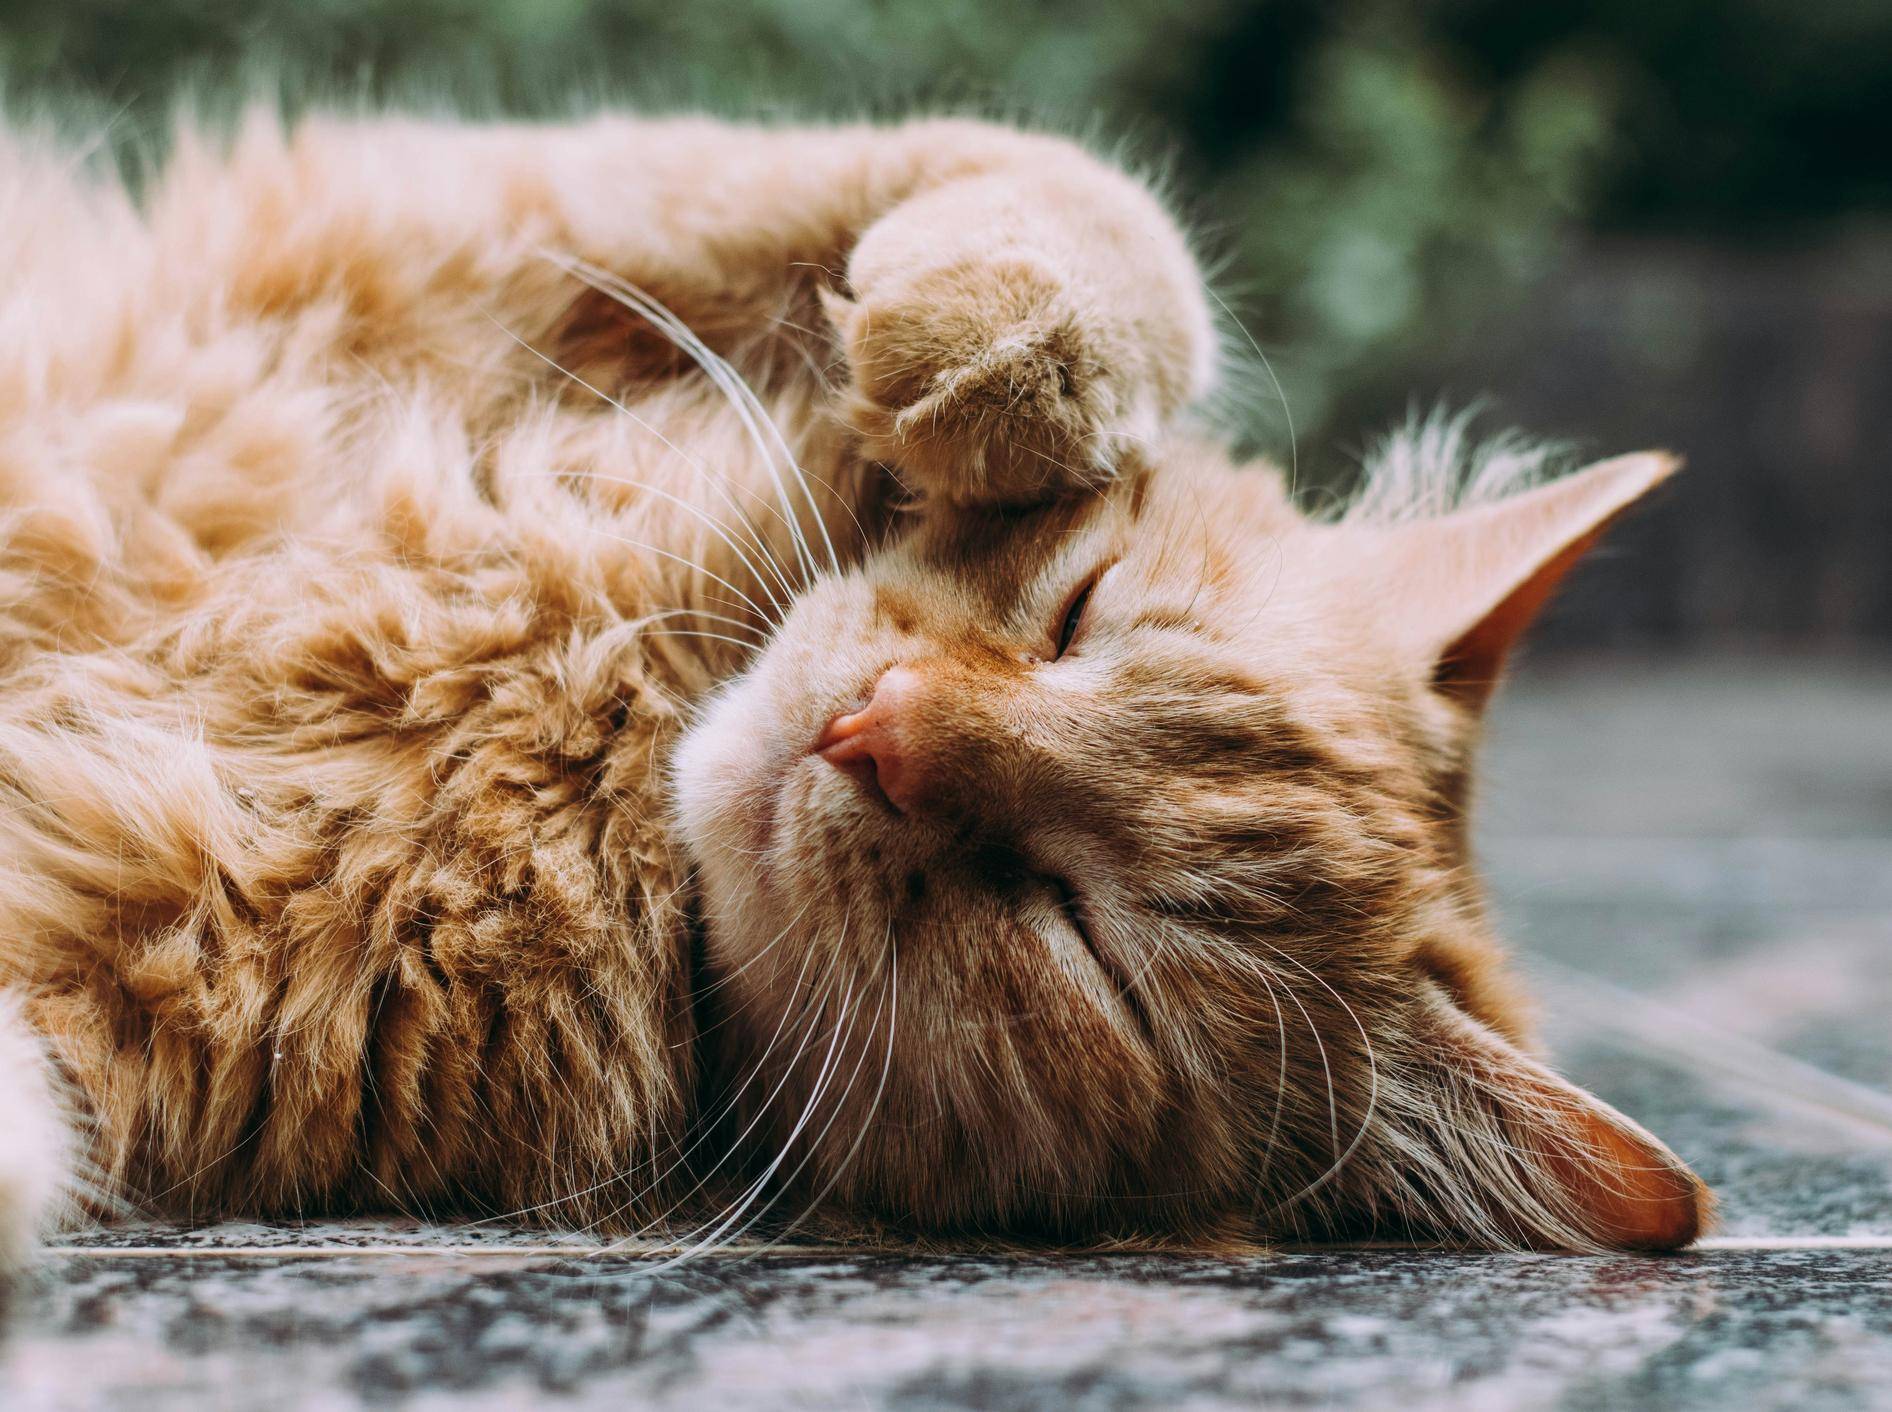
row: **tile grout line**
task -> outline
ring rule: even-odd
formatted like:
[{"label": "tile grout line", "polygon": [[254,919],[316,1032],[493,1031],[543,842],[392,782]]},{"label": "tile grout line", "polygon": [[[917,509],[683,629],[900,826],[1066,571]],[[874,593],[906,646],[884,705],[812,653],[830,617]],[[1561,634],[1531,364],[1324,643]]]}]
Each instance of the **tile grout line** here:
[{"label": "tile grout line", "polygon": [[1721,1251],[1814,1250],[1892,1250],[1892,1235],[1869,1235],[1865,1236],[1765,1237],[1709,1237],[1698,1241],[1689,1249],[1712,1253]]},{"label": "tile grout line", "polygon": [[[54,1245],[41,1247],[39,1255],[87,1258],[269,1258],[316,1259],[370,1256],[411,1258],[440,1257],[620,1258],[637,1259],[676,1256],[686,1248],[675,1244],[597,1246],[576,1244],[488,1245],[420,1244],[389,1243],[364,1245],[334,1244],[239,1246],[134,1246]],[[883,1254],[887,1251],[851,1247],[778,1245],[774,1246],[726,1246],[713,1253],[717,1255],[751,1256],[764,1253],[798,1255]]]},{"label": "tile grout line", "polygon": [[1508,849],[1561,853],[1587,848],[1599,852],[1607,849],[1643,851],[1652,846],[1723,851],[1745,848],[1757,850],[1787,850],[1809,845],[1818,848],[1855,848],[1860,852],[1877,853],[1892,847],[1892,835],[1852,831],[1830,835],[1806,833],[1749,833],[1705,834],[1697,832],[1599,833],[1562,834],[1503,831],[1483,839],[1484,851],[1495,853]]},{"label": "tile grout line", "polygon": [[[673,1255],[681,1248],[671,1245],[608,1248],[571,1244],[541,1244],[516,1246],[383,1244],[379,1245],[313,1244],[309,1245],[208,1247],[55,1245],[41,1248],[41,1255],[79,1258],[288,1259],[326,1259],[356,1257],[589,1258],[642,1259]],[[1708,1237],[1697,1242],[1686,1252],[1708,1254],[1759,1251],[1892,1251],[1892,1234],[1853,1236],[1810,1236]],[[761,1254],[805,1256],[881,1256],[899,1253],[863,1247],[778,1245],[723,1249],[708,1258],[725,1256],[746,1257]],[[1447,1251],[1393,1244],[1284,1246],[1277,1253],[1289,1255],[1316,1253],[1342,1254],[1398,1251],[1459,1256],[1477,1252]],[[1026,1258],[1113,1258],[1109,1252],[1049,1251]],[[979,1258],[1008,1258],[968,1251]],[[1174,1252],[1181,1258],[1191,1258],[1187,1252]],[[1535,1257],[1547,1252],[1525,1252]]]}]

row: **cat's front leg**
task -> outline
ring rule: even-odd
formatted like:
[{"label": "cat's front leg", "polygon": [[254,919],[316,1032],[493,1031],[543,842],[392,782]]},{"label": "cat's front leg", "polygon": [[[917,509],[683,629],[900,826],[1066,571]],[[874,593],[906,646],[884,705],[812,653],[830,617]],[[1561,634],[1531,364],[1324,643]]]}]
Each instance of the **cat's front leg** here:
[{"label": "cat's front leg", "polygon": [[0,989],[0,1282],[16,1274],[27,1264],[40,1238],[55,1225],[68,1204],[73,1185],[75,1146],[71,1122],[59,1098],[56,1081],[42,1044],[25,1018],[17,996]]},{"label": "cat's front leg", "polygon": [[[956,504],[1003,504],[1045,500],[1102,483],[1175,412],[1204,394],[1214,374],[1215,336],[1200,273],[1176,224],[1143,186],[1064,141],[1014,134],[1007,159],[922,191],[892,210],[864,234],[847,264],[852,295],[829,303],[851,365],[847,412],[870,457],[891,464],[919,493]],[[919,131],[942,144],[954,141],[956,124]]]}]

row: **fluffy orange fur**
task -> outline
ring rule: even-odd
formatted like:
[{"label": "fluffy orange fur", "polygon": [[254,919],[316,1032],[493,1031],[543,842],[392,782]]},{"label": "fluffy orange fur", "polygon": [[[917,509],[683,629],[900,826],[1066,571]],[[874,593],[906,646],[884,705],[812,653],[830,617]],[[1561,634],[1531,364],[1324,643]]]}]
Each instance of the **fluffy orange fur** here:
[{"label": "fluffy orange fur", "polygon": [[[1238,468],[1182,421],[1214,379],[1214,332],[1187,243],[1140,184],[1063,140],[959,121],[793,130],[612,118],[569,127],[478,127],[391,120],[248,124],[227,149],[186,136],[142,202],[40,143],[0,147],[0,506],[0,1113],[23,1138],[0,1157],[0,1259],[49,1223],[126,1202],[179,1213],[417,1207],[635,1227],[703,1216],[718,1237],[776,1198],[915,1231],[1090,1239],[1385,1233],[1581,1248],[1686,1244],[1705,1219],[1707,1193],[1655,1139],[1527,1057],[1525,1021],[1483,917],[1461,826],[1478,715],[1507,647],[1601,525],[1667,473],[1660,457],[1630,458],[1514,494],[1529,458],[1471,457],[1438,425],[1392,446],[1351,515],[1307,519],[1265,467]],[[816,749],[825,723],[883,697],[875,749],[901,799]]]}]

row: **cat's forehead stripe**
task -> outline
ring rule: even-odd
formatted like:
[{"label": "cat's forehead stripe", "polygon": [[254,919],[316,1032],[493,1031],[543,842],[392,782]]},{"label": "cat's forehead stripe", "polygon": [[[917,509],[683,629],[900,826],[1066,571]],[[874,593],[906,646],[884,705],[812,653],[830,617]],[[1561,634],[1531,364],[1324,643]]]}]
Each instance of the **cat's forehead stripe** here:
[{"label": "cat's forehead stripe", "polygon": [[1096,498],[1085,497],[1001,513],[943,512],[929,525],[924,544],[924,561],[933,569],[969,575],[987,583],[1022,582],[1035,576],[1069,549],[1072,536],[1087,534],[1121,512],[1112,500],[1100,493]]}]

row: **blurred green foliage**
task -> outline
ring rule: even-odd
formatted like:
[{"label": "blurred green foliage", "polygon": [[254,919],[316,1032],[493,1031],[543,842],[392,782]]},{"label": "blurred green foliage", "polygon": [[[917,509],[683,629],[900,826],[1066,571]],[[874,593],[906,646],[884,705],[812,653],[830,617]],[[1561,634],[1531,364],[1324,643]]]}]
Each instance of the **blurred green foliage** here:
[{"label": "blurred green foliage", "polygon": [[[1172,167],[1235,305],[1268,351],[1305,440],[1318,441],[1365,403],[1419,388],[1490,310],[1518,298],[1585,229],[1692,228],[1744,239],[1892,205],[1883,107],[1892,89],[1892,5],[1879,0],[1442,0],[1249,0],[746,0],[0,0],[0,61],[13,107],[80,105],[124,132],[147,132],[180,91],[232,93],[264,84],[300,95],[450,104],[461,111],[551,114],[606,100],[743,113],[850,114],[948,106],[1022,115],[1128,143],[1129,150]],[[1283,428],[1272,383],[1258,377],[1235,390],[1244,422],[1260,441],[1279,443]]]}]

